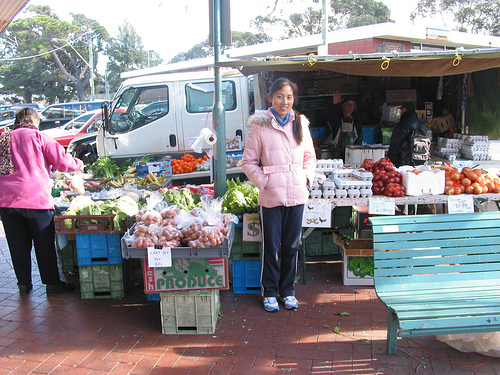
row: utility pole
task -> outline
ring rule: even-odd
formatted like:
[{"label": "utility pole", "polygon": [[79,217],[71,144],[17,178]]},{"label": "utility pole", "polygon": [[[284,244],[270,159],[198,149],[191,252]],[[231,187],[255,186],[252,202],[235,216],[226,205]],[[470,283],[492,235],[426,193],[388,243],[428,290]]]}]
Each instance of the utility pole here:
[{"label": "utility pole", "polygon": [[89,62],[90,76],[89,83],[90,81],[91,95],[91,100],[95,100],[94,76],[93,45],[93,36],[91,30],[89,30],[89,38],[88,42],[89,54]]},{"label": "utility pole", "polygon": [[226,168],[226,138],[225,115],[225,111],[222,99],[222,78],[221,69],[218,65],[221,51],[221,0],[213,0],[213,27],[214,49],[214,59],[215,99],[212,115],[213,115],[213,128],[218,141],[216,143],[214,149],[214,175],[214,189],[215,197],[222,197],[227,189],[226,181],[227,177]]}]

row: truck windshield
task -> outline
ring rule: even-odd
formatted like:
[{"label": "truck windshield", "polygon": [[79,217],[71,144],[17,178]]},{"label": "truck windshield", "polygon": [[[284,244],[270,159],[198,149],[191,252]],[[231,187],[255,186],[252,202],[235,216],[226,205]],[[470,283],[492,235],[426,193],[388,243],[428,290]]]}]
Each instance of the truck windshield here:
[{"label": "truck windshield", "polygon": [[142,87],[130,88],[123,92],[120,97],[116,100],[111,117],[109,130],[111,134],[129,132],[141,127],[168,114],[169,108],[168,88],[165,84],[160,86]]}]

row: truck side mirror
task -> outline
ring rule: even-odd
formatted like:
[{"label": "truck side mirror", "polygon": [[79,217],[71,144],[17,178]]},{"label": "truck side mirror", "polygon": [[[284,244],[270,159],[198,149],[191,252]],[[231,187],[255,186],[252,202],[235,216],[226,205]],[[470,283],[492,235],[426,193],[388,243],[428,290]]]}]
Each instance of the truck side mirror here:
[{"label": "truck side mirror", "polygon": [[108,103],[103,103],[102,107],[103,111],[103,115],[104,119],[103,123],[104,125],[104,130],[109,132],[109,107]]}]

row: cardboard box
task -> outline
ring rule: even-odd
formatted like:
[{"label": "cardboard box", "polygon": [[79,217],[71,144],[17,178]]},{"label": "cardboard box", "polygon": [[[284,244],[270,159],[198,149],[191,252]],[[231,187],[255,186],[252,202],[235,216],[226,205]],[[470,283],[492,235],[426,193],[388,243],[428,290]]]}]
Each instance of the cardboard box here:
[{"label": "cardboard box", "polygon": [[347,245],[340,238],[337,234],[333,233],[334,241],[341,249],[343,266],[342,269],[343,285],[374,285],[373,274],[373,239],[351,239]]},{"label": "cardboard box", "polygon": [[445,132],[450,129],[455,128],[455,122],[453,118],[452,114],[448,114],[448,115],[435,118],[430,124],[431,124],[432,130],[434,134],[440,134]]},{"label": "cardboard box", "polygon": [[165,161],[149,162],[142,162],[136,165],[138,177],[143,177],[147,175],[151,172],[160,175],[173,176],[172,168],[170,159]]},{"label": "cardboard box", "polygon": [[380,146],[375,147],[365,146],[347,146],[345,152],[345,165],[355,168],[359,168],[365,159],[373,159],[375,162],[385,157],[385,154],[388,147]]},{"label": "cardboard box", "polygon": [[416,112],[418,120],[424,123],[428,122],[427,121],[426,111],[424,110],[416,110]]},{"label": "cardboard box", "polygon": [[386,101],[387,105],[401,105],[406,102],[411,102],[416,103],[417,99],[417,93],[416,89],[409,89],[407,90],[386,90]]},{"label": "cardboard box", "polygon": [[242,226],[243,241],[258,242],[262,242],[262,236],[261,229],[260,216],[257,212],[252,214],[244,214],[243,217],[243,228]]}]

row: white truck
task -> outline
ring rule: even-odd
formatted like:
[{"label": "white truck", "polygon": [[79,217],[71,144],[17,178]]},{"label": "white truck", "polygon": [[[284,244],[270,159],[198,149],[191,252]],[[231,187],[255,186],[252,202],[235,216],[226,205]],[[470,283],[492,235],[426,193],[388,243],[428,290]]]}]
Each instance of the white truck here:
[{"label": "white truck", "polygon": [[[193,152],[191,146],[198,137],[203,128],[212,129],[212,110],[214,98],[214,76],[212,72],[196,72],[165,74],[141,76],[128,79],[123,82],[115,95],[109,108],[103,125],[97,133],[97,152],[99,157],[110,157],[116,159],[135,158],[148,155],[172,155]],[[240,150],[244,145],[247,128],[246,121],[250,113],[253,93],[253,79],[234,72],[230,74],[223,74],[222,85],[227,144],[238,145]]]}]

